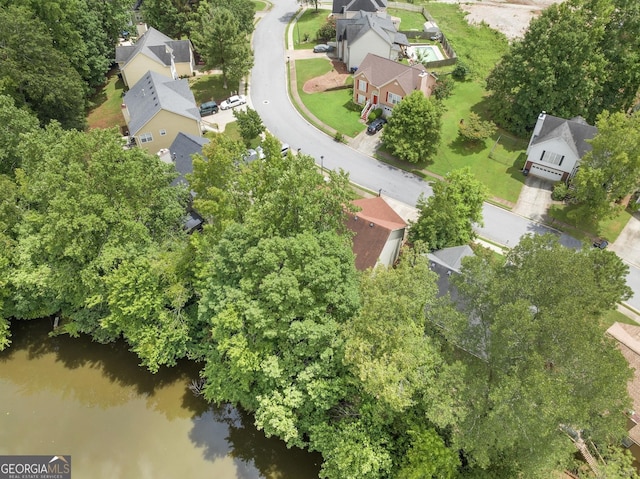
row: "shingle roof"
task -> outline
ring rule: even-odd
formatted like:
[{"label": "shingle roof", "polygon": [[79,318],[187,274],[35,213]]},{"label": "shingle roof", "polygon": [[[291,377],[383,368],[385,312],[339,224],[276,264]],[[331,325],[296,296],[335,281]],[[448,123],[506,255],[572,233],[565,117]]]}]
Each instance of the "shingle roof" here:
[{"label": "shingle roof", "polygon": [[352,44],[370,30],[373,30],[390,45],[396,44],[409,45],[406,35],[399,33],[392,21],[390,16],[367,12],[363,11],[359,11],[354,17],[346,19],[338,19],[336,23],[337,36],[338,40],[346,40]]},{"label": "shingle roof", "polygon": [[124,101],[129,112],[130,118],[128,125],[131,135],[136,135],[147,122],[161,110],[166,110],[199,122],[201,118],[193,95],[186,79],[175,80],[149,70],[125,95]]},{"label": "shingle roof", "polygon": [[374,12],[382,10],[387,7],[387,0],[334,0],[333,2],[332,13],[342,13],[346,11],[361,11]]},{"label": "shingle roof", "polygon": [[[364,59],[354,75],[363,74],[374,87],[379,88],[395,80],[407,94],[415,90],[420,88],[422,76],[427,75],[431,75],[426,70],[422,64],[408,66],[392,60],[373,54],[369,53]],[[432,78],[430,83],[435,83],[436,79]]]},{"label": "shingle roof", "polygon": [[193,163],[192,156],[196,154],[202,154],[202,147],[211,141],[207,138],[184,133],[180,132],[177,136],[169,148],[170,153],[176,170],[180,176],[173,181],[171,185],[182,184],[189,184],[184,176],[193,172]]},{"label": "shingle roof", "polygon": [[586,140],[591,139],[596,135],[598,131],[596,127],[587,124],[583,118],[577,117],[570,120],[565,119],[546,114],[539,134],[531,142],[532,145],[552,139],[563,139],[572,149],[578,158],[582,158],[592,147]]},{"label": "shingle roof", "polygon": [[353,239],[353,251],[356,257],[355,263],[357,270],[364,270],[375,266],[392,232],[407,227],[404,221],[380,196],[375,198],[354,200],[353,204],[363,209],[359,213],[347,215],[346,226],[355,233]]},{"label": "shingle roof", "polygon": [[171,54],[175,63],[185,63],[191,61],[191,45],[189,40],[174,40],[152,27],[151,26],[138,40],[133,46],[120,46],[116,47],[116,62],[123,66],[135,57],[139,53],[147,56],[163,65],[167,66],[171,64]]},{"label": "shingle roof", "polygon": [[455,272],[460,272],[463,258],[474,255],[473,250],[467,245],[446,248],[432,252],[427,255],[430,260]]}]

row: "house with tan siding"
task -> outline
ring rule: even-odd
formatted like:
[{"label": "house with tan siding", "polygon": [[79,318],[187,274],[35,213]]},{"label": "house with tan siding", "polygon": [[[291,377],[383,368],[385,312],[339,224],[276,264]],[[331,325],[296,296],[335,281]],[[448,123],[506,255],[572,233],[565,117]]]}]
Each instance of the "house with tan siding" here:
[{"label": "house with tan siding", "polygon": [[125,45],[116,47],[116,62],[118,63],[124,84],[128,87],[134,85],[149,71],[153,71],[173,79],[186,76],[192,76],[195,70],[195,64],[192,46],[190,40],[174,40],[154,28],[150,28],[132,45]]},{"label": "house with tan siding", "polygon": [[432,93],[437,81],[436,77],[425,70],[424,66],[418,64],[411,66],[405,65],[374,54],[368,54],[354,75],[353,101],[358,104],[365,105],[365,109],[373,110],[381,107],[384,116],[389,116],[394,106],[400,102],[407,95],[416,90],[422,91],[425,96],[429,97]]},{"label": "house with tan siding", "polygon": [[122,110],[129,132],[129,136],[134,138],[138,146],[154,154],[162,149],[168,148],[180,132],[191,135],[201,136],[201,119],[198,107],[186,79],[175,80],[150,70],[125,94],[122,106]]},{"label": "house with tan siding", "polygon": [[359,11],[351,18],[337,19],[336,24],[336,34],[337,46],[336,50],[338,58],[344,62],[349,70],[359,67],[367,54],[372,53],[391,60],[397,60],[405,51],[409,43],[406,35],[399,33],[396,26],[389,15],[382,13],[375,13]]}]

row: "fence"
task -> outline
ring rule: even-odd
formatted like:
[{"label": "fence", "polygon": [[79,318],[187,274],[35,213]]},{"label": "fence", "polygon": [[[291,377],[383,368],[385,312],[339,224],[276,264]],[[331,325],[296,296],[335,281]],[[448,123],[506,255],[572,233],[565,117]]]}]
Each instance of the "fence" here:
[{"label": "fence", "polygon": [[[457,55],[449,43],[444,33],[441,33],[439,40],[447,57],[446,59],[423,63],[426,68],[435,68],[453,65],[457,63]],[[394,2],[388,2],[388,8],[394,8],[421,13],[426,20],[438,24],[423,6],[420,6],[411,4]],[[414,39],[418,38],[427,40],[430,39],[426,32],[410,31],[399,31],[408,37]]]}]

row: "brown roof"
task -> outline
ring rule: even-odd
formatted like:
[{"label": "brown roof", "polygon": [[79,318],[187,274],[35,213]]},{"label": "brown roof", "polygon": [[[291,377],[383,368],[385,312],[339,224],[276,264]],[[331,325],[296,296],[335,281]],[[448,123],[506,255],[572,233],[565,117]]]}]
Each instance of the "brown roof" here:
[{"label": "brown roof", "polygon": [[[619,348],[634,372],[633,379],[627,385],[628,392],[633,401],[633,407],[636,412],[640,412],[640,326],[633,325],[615,322],[606,332],[618,341]],[[640,433],[638,439],[640,442]]]},{"label": "brown roof", "polygon": [[372,221],[376,224],[383,226],[391,231],[393,231],[404,228],[408,225],[388,204],[382,197],[374,197],[372,198],[365,198],[352,201],[354,205],[361,208],[361,211],[357,213],[357,216],[368,221]]},{"label": "brown roof", "polygon": [[356,268],[361,271],[375,266],[392,232],[407,227],[404,221],[380,196],[375,198],[355,200],[351,203],[363,209],[359,213],[347,215],[347,227],[355,233],[353,239],[353,251],[356,257]]},{"label": "brown roof", "polygon": [[[420,89],[421,80],[424,75],[429,75],[428,81],[424,84],[433,86],[436,82],[435,77],[426,71],[422,64],[417,64],[412,66],[408,66],[386,58],[373,54],[369,53],[364,59],[355,74],[354,78],[361,74],[367,78],[368,82],[377,88],[379,88],[393,81],[397,81],[401,88],[408,94],[417,89]],[[423,90],[426,95],[431,94]]]}]

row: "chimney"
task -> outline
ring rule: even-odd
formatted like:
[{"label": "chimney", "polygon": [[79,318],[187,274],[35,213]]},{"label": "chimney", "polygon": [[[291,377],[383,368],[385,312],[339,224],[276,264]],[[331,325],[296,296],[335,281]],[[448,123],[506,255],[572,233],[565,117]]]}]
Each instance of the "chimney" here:
[{"label": "chimney", "polygon": [[530,140],[529,144],[527,148],[527,155],[529,151],[529,149],[534,139],[539,135],[546,117],[546,111],[542,111],[539,115]]},{"label": "chimney", "polygon": [[121,106],[121,110],[126,124],[128,125],[130,120],[130,116],[127,105],[124,103],[122,103]]}]

